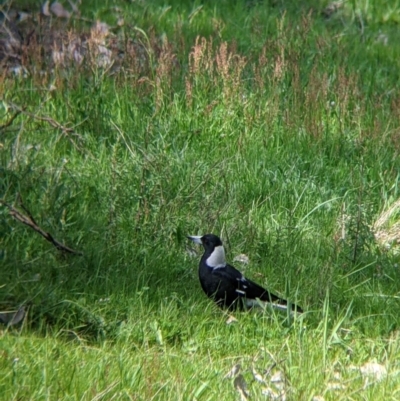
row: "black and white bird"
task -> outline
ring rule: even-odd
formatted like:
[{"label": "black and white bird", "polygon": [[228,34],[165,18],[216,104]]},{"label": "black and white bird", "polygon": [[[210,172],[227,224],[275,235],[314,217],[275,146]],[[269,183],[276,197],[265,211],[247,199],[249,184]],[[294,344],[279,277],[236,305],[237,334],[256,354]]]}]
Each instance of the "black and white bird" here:
[{"label": "black and white bird", "polygon": [[212,234],[207,234],[202,236],[189,236],[187,237],[196,243],[204,246],[204,253],[199,264],[199,278],[202,287],[207,296],[215,301],[218,306],[232,310],[237,309],[243,309],[266,305],[278,310],[287,311],[289,307],[291,312],[303,313],[302,308],[283,299],[265,289],[256,283],[248,279],[234,267],[226,263],[225,252],[221,239],[217,236]]}]

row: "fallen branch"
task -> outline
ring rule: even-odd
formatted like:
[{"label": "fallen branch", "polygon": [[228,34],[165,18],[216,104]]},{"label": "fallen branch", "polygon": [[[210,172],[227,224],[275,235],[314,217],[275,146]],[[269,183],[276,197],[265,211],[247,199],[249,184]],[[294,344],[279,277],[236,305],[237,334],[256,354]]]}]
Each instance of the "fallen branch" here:
[{"label": "fallen branch", "polygon": [[[11,102],[8,102],[7,105],[12,109],[16,111],[16,113],[25,115],[33,119],[46,122],[52,127],[60,130],[70,141],[75,148],[80,151],[81,150],[72,137],[73,135],[80,140],[78,141],[82,141],[82,137],[72,128],[65,126],[61,124],[57,121],[50,117],[46,116],[42,116],[25,111],[25,109]],[[76,125],[77,126],[82,124],[86,119]]]},{"label": "fallen branch", "polygon": [[35,231],[41,235],[48,241],[54,245],[58,250],[78,255],[83,255],[83,253],[75,250],[61,243],[57,240],[49,233],[45,231],[39,226],[37,225],[32,216],[22,204],[23,209],[27,212],[29,216],[23,214],[11,205],[0,199],[0,203],[8,208],[10,212],[9,212],[12,217],[17,220],[30,227]]},{"label": "fallen branch", "polygon": [[5,124],[1,125],[0,126],[0,131],[6,130],[4,129],[8,127],[13,124],[13,122],[15,119],[22,111],[18,110],[14,113],[14,114]]}]

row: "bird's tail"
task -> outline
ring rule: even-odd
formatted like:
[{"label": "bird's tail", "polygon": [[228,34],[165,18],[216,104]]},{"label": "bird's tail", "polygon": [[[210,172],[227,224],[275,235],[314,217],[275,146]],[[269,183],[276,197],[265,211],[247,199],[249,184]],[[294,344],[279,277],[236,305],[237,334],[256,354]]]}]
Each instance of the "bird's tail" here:
[{"label": "bird's tail", "polygon": [[285,311],[289,310],[294,313],[300,314],[303,313],[303,309],[299,306],[291,302],[281,298],[273,294],[266,291],[259,300],[264,304],[265,302],[266,306],[268,306],[274,309],[281,311]]}]

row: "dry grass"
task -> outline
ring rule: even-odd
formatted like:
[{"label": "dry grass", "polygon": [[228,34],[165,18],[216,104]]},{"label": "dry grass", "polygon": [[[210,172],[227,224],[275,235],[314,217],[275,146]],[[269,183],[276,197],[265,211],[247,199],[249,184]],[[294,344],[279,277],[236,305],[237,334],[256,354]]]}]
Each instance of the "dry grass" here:
[{"label": "dry grass", "polygon": [[376,240],[382,247],[393,252],[398,253],[400,249],[399,250],[400,240],[400,198],[385,209],[379,216],[374,223],[372,227]]}]

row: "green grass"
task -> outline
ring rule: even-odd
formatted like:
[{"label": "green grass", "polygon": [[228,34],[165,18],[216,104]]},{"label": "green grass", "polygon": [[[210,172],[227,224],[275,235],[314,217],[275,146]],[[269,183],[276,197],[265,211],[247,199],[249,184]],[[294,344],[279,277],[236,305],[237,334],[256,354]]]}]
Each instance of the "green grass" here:
[{"label": "green grass", "polygon": [[[100,67],[95,40],[90,44],[84,65],[70,60],[54,66],[45,47],[23,57],[28,76],[1,75],[0,199],[25,214],[24,206],[43,230],[83,255],[64,254],[28,227],[13,219],[5,203],[0,207],[0,312],[26,305],[28,312],[23,322],[0,330],[0,398],[6,400],[30,399],[129,400],[240,400],[233,378],[224,378],[238,362],[252,399],[268,399],[267,387],[289,400],[366,400],[399,399],[399,254],[377,243],[372,229],[379,216],[399,198],[399,46],[397,24],[399,6],[350,1],[328,20],[320,14],[327,3],[309,2],[300,9],[280,1],[244,3],[227,1],[186,4],[179,2],[90,2],[82,5],[83,18],[100,19],[113,25],[112,36],[122,56],[109,68]],[[228,315],[215,307],[201,291],[196,268],[202,251],[187,242],[186,235],[211,233],[222,235],[230,261],[243,252],[251,259],[248,266],[237,265],[249,277],[303,306],[307,313],[293,321],[273,312],[235,313],[236,322],[227,325]],[[373,361],[388,370],[382,381],[361,374],[360,369]],[[62,27],[88,31],[89,22],[73,20]],[[282,372],[285,383],[271,383],[272,375]],[[55,18],[46,29],[60,29]],[[126,23],[117,29],[116,22],[122,15]],[[264,382],[256,381],[254,370],[262,375]]]}]

